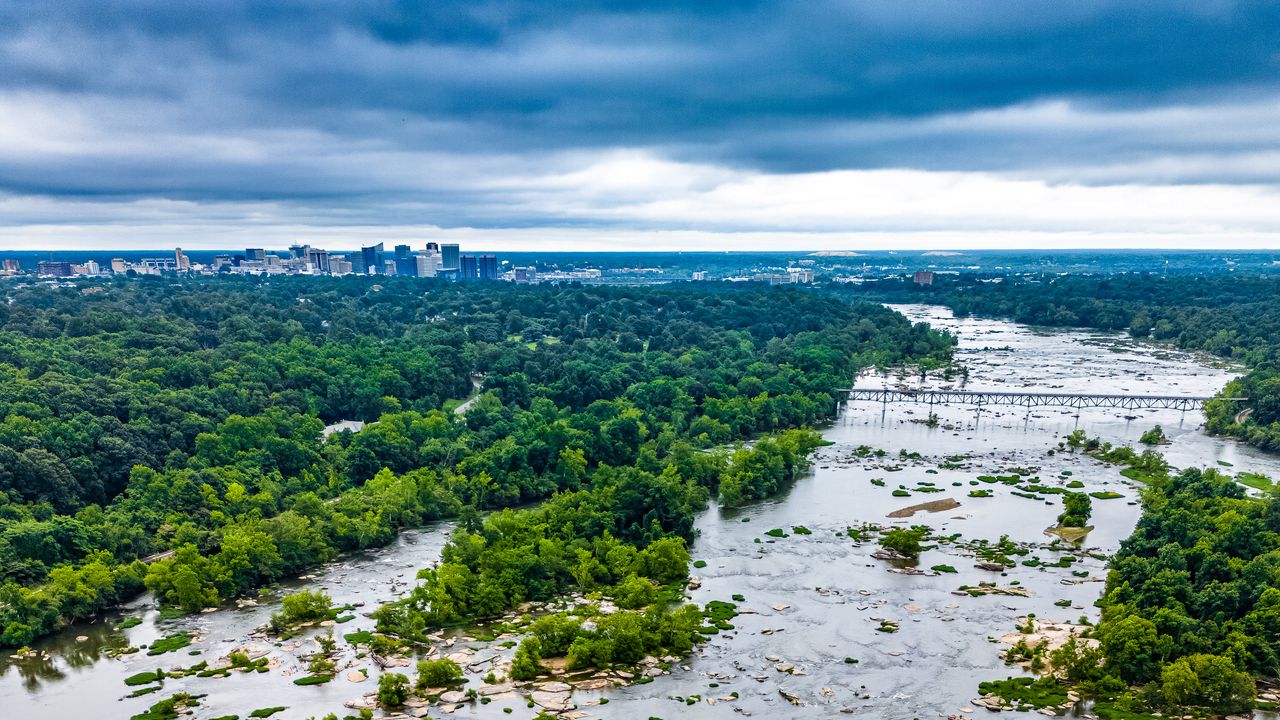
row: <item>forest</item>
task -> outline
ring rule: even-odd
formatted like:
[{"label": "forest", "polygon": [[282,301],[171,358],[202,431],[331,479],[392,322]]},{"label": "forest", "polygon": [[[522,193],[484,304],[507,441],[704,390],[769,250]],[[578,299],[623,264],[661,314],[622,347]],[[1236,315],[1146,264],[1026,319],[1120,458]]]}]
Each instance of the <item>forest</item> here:
[{"label": "forest", "polygon": [[[958,314],[1004,317],[1029,325],[1074,326],[1126,332],[1135,338],[1165,342],[1182,349],[1206,352],[1244,364],[1249,372],[1220,391],[1220,399],[1205,404],[1208,431],[1236,437],[1265,450],[1280,451],[1280,278],[1267,275],[1252,276],[1231,274],[1169,275],[1132,273],[1124,274],[1072,275],[1042,274],[1016,276],[936,275],[932,286],[915,285],[910,278],[890,278],[864,284],[853,293],[867,299],[943,304]],[[1225,398],[1248,398],[1240,402]]]},{"label": "forest", "polygon": [[[526,597],[542,597],[566,587],[622,584],[643,594],[633,577],[665,582],[683,557],[693,510],[724,486],[732,504],[774,492],[802,463],[813,434],[785,432],[827,421],[860,367],[945,362],[954,340],[883,308],[820,291],[716,283],[637,288],[449,284],[381,278],[300,278],[166,278],[5,286],[8,301],[0,309],[0,644],[19,646],[149,588],[164,602],[192,611],[224,602],[348,551],[388,543],[400,528],[457,515],[461,526],[439,571],[451,581],[427,581],[421,591],[445,599],[400,612],[405,623],[479,617]],[[344,419],[369,422],[360,432],[324,433],[325,426]],[[536,546],[537,573],[512,562]],[[552,498],[539,509],[502,510]]]}]

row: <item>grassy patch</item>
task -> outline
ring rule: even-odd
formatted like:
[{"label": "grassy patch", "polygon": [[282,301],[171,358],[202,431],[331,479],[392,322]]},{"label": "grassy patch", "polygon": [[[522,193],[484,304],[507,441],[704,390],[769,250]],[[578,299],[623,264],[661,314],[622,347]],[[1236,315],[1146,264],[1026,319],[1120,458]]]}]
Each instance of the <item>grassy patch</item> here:
[{"label": "grassy patch", "polygon": [[944,564],[939,564],[931,567],[931,571],[942,573],[957,573],[958,571],[952,566]]},{"label": "grassy patch", "polygon": [[162,680],[165,676],[162,670],[157,670],[138,673],[134,675],[127,677],[124,681],[127,686],[134,686],[143,685]]},{"label": "grassy patch", "polygon": [[301,686],[306,686],[322,684],[326,683],[332,680],[334,676],[328,675],[310,675],[293,680],[293,684]]},{"label": "grassy patch", "polygon": [[1068,701],[1067,689],[1054,680],[1047,678],[1038,678],[1020,677],[997,681],[983,682],[979,684],[979,692],[985,695],[991,694],[1001,698],[1020,711],[1058,706]]},{"label": "grassy patch", "polygon": [[249,715],[250,718],[265,718],[288,709],[287,706],[276,706],[274,707],[270,707],[262,708],[252,711]]},{"label": "grassy patch", "polygon": [[159,639],[152,643],[148,650],[147,655],[153,656],[176,651],[191,644],[192,638],[189,633],[182,632]]}]

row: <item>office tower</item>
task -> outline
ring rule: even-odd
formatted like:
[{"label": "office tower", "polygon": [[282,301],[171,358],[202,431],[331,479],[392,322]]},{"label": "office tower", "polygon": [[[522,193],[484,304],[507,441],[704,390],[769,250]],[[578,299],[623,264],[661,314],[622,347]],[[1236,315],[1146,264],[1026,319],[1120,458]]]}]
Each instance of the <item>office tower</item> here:
[{"label": "office tower", "polygon": [[361,257],[363,268],[362,272],[366,274],[380,274],[384,272],[384,250],[382,242],[378,244],[361,248]]},{"label": "office tower", "polygon": [[37,265],[37,273],[40,275],[47,275],[59,277],[67,277],[72,275],[71,263],[67,262],[47,261],[39,261]]},{"label": "office tower", "polygon": [[310,248],[310,245],[296,244],[289,247],[289,257],[292,259],[307,259]]},{"label": "office tower", "polygon": [[175,249],[175,262],[177,270],[181,272],[190,270],[190,260],[182,251],[180,247]]},{"label": "office tower", "polygon": [[479,255],[478,262],[478,275],[480,280],[495,280],[499,279],[497,256],[492,254]]},{"label": "office tower", "polygon": [[444,270],[456,270],[460,269],[460,247],[456,244],[445,244],[440,246],[441,254],[441,268]]},{"label": "office tower", "polygon": [[425,250],[430,253],[439,254],[440,250],[439,244],[435,242],[427,242],[425,245]]},{"label": "office tower", "polygon": [[93,260],[88,260],[81,266],[82,274],[91,275],[96,275],[100,273],[101,269],[98,263]]},{"label": "office tower", "polygon": [[315,271],[321,273],[330,273],[330,261],[328,252],[323,249],[309,248],[306,257],[309,266]]},{"label": "office tower", "polygon": [[265,250],[262,248],[247,248],[245,254],[245,258],[250,261],[261,262],[265,262]]},{"label": "office tower", "polygon": [[429,250],[418,253],[415,259],[416,267],[416,273],[418,277],[436,277],[440,267],[440,254]]},{"label": "office tower", "polygon": [[[214,270],[220,271],[233,265],[232,257],[228,255],[216,255],[213,260],[212,266]],[[114,260],[113,262],[113,270],[114,268]]]},{"label": "office tower", "polygon": [[535,284],[539,281],[535,267],[516,267],[513,275],[515,283],[520,284]]},{"label": "office tower", "polygon": [[128,269],[128,263],[122,258],[113,258],[111,261],[111,268],[113,273],[124,274]]},{"label": "office tower", "polygon": [[478,267],[477,256],[470,254],[461,254],[459,258],[458,279],[465,281],[469,281],[478,279]]},{"label": "office tower", "polygon": [[353,273],[353,263],[349,261],[347,256],[339,255],[334,255],[328,259],[328,271],[334,275],[344,275]]},{"label": "office tower", "polygon": [[14,259],[5,259],[3,262],[3,270],[5,274],[14,274],[20,271],[20,264],[18,260]]},{"label": "office tower", "polygon": [[412,277],[418,275],[417,268],[417,261],[413,254],[409,245],[395,245],[395,274],[399,276],[407,276]]}]

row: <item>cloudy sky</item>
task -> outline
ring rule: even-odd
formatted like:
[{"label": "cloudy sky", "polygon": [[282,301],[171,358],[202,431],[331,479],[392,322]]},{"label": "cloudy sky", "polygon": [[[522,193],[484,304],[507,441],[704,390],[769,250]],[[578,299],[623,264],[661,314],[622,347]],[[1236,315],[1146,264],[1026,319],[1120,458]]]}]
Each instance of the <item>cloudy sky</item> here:
[{"label": "cloudy sky", "polygon": [[1009,0],[533,1],[514,0],[186,2],[167,0],[61,0],[0,3],[0,248],[15,249],[282,247],[298,240],[340,249],[373,240],[451,239],[487,249],[844,249],[1034,247],[1280,247],[1280,3],[1215,0]]}]

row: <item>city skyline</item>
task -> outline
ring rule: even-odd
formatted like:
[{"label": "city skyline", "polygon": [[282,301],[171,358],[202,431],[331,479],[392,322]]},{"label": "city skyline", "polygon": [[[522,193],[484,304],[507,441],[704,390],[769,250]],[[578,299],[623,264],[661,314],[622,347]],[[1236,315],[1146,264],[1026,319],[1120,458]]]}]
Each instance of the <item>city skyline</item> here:
[{"label": "city skyline", "polygon": [[206,249],[303,243],[326,247],[450,240],[493,250],[757,250],[783,246],[812,250],[1114,247],[1119,248],[1280,247],[1280,55],[1280,6],[1262,2],[1104,2],[947,5],[891,2],[585,4],[532,6],[504,1],[413,6],[377,1],[329,6],[248,2],[188,8],[117,0],[0,7],[0,11],[0,249]]}]

